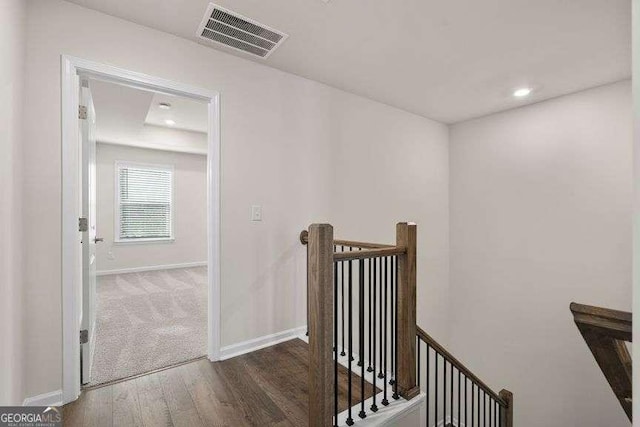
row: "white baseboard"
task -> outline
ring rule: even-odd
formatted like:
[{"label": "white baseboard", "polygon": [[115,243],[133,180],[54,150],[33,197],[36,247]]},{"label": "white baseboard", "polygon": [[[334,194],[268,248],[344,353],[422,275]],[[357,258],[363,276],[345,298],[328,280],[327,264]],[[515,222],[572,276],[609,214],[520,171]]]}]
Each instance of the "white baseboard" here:
[{"label": "white baseboard", "polygon": [[451,424],[455,426],[463,427],[466,425],[463,423],[458,424],[457,418],[453,418],[449,415],[446,420],[444,419],[440,420],[437,424],[437,427],[444,427],[449,424]]},{"label": "white baseboard", "polygon": [[220,348],[220,360],[225,360],[244,354],[290,340],[298,337],[306,332],[306,325],[277,333],[249,340]]},{"label": "white baseboard", "polygon": [[[358,414],[361,408],[360,404],[352,406],[352,417],[360,427],[371,427],[419,425],[423,425],[421,418],[421,414],[426,406],[426,394],[422,392],[411,400],[408,401],[403,398],[396,400],[389,397],[389,405],[385,406],[381,404],[384,394],[382,391],[376,395],[377,405],[379,409],[376,413],[369,410],[373,401],[373,396],[365,400],[365,405],[367,417],[363,419],[359,418]],[[346,410],[338,414],[338,426],[347,426],[346,422],[349,410]]]},{"label": "white baseboard", "polygon": [[58,390],[50,392],[31,397],[27,397],[23,402],[23,406],[62,406],[63,402],[63,395],[62,390]]},{"label": "white baseboard", "polygon": [[120,269],[109,270],[105,270],[97,271],[97,276],[103,276],[105,275],[120,274],[142,272],[172,269],[196,267],[207,266],[208,263],[205,261],[200,262],[193,262],[187,263],[173,264],[150,266],[137,267]]}]

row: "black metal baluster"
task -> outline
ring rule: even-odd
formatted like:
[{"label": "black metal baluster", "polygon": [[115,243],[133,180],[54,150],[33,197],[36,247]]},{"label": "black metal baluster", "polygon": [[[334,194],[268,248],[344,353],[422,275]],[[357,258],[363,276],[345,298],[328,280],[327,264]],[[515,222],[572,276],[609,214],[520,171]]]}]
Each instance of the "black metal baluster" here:
[{"label": "black metal baluster", "polygon": [[481,410],[480,401],[480,388],[478,385],[476,388],[477,408],[477,423],[478,427],[481,427],[480,420],[480,414]]},{"label": "black metal baluster", "polygon": [[353,341],[352,309],[353,301],[352,276],[352,261],[348,260],[348,292],[349,296],[348,307],[348,338],[349,344],[348,371],[348,417],[345,423],[350,426],[354,424],[352,416],[352,367]]},{"label": "black metal baluster", "polygon": [[373,331],[372,335],[373,339],[373,351],[372,355],[373,361],[373,381],[372,388],[373,400],[371,408],[372,412],[377,412],[378,408],[376,404],[376,399],[377,389],[376,384],[377,380],[375,372],[376,372],[376,323],[377,321],[376,316],[377,294],[376,290],[377,280],[377,259],[373,257],[372,261],[373,267],[373,310]]},{"label": "black metal baluster", "polygon": [[[334,273],[333,271],[334,279],[334,307],[337,303],[337,297],[338,299],[337,290],[337,285],[338,275],[337,271],[338,267],[338,262],[334,261]],[[333,344],[332,351],[335,351],[338,345],[338,337],[339,336],[335,335],[333,340]],[[337,314],[335,308],[333,312],[333,317],[334,323],[338,321]],[[333,244],[333,253],[337,252],[337,245]]]},{"label": "black metal baluster", "polygon": [[458,370],[458,396],[457,403],[458,401],[457,410],[458,408],[457,415],[457,420],[456,425],[460,427],[461,415],[461,373],[459,369]]},{"label": "black metal baluster", "polygon": [[420,346],[420,340],[421,339],[417,338],[417,364],[416,362],[417,379],[419,388],[421,388],[421,375],[420,356],[420,351],[421,353]]},{"label": "black metal baluster", "polygon": [[430,347],[428,343],[426,343],[426,369],[425,367],[426,373],[426,393],[427,397],[426,414],[427,426],[429,426],[429,422],[430,402],[429,404],[430,394],[429,390],[430,386]]},{"label": "black metal baluster", "polygon": [[486,427],[488,419],[487,418],[487,396],[485,391],[483,389],[483,408],[484,406],[483,413],[484,424]]},{"label": "black metal baluster", "polygon": [[452,424],[453,422],[454,405],[453,392],[454,386],[453,388],[454,377],[454,373],[453,375],[454,368],[452,364],[450,364],[450,419],[449,423]]},{"label": "black metal baluster", "polygon": [[[351,348],[350,347],[350,351],[348,356],[351,361],[353,361],[355,360],[353,356],[353,352]],[[350,333],[352,333],[352,324],[350,323],[349,325]],[[349,246],[349,252],[352,252],[354,248],[351,246]],[[352,309],[352,307],[349,308]]]},{"label": "black metal baluster", "polygon": [[388,257],[384,257],[383,261],[384,267],[384,354],[384,376],[383,399],[381,403],[386,406],[390,403],[387,398],[387,383],[388,383],[386,375],[388,371],[388,332],[387,328],[388,322],[388,269]]},{"label": "black metal baluster", "polygon": [[[337,317],[338,311],[338,262],[334,262],[334,311],[333,315],[334,325],[334,396],[334,427],[337,427],[338,423],[338,321]],[[335,253],[335,246],[334,251]]]},{"label": "black metal baluster", "polygon": [[472,381],[471,400],[471,426],[474,427],[475,425],[475,385]]},{"label": "black metal baluster", "polygon": [[375,303],[372,304],[372,288],[373,274],[372,276],[374,259],[370,258],[368,263],[369,267],[369,314],[369,354],[367,372],[373,372],[372,363],[372,359],[374,356],[374,350],[372,350],[372,343],[373,337],[372,328],[375,328],[373,318],[374,314],[371,308],[375,306]]},{"label": "black metal baluster", "polygon": [[365,288],[364,279],[364,274],[365,270],[364,266],[365,260],[361,259],[359,262],[359,321],[359,349],[360,357],[359,355],[361,370],[361,409],[359,413],[360,418],[366,418],[365,407],[365,374],[364,353],[365,349],[364,336],[364,292]]},{"label": "black metal baluster", "polygon": [[380,307],[380,327],[379,334],[380,344],[379,363],[380,369],[378,374],[378,378],[384,378],[383,367],[383,355],[385,350],[383,336],[384,330],[384,315],[383,317],[384,309],[384,301],[383,297],[384,293],[384,265],[383,258],[378,258],[379,268],[378,275],[379,273]]},{"label": "black metal baluster", "polygon": [[[346,356],[345,347],[345,310],[344,306],[345,300],[345,289],[344,291],[345,284],[344,263],[340,263],[341,271],[341,307],[342,329],[342,333],[341,337],[342,345],[342,350],[339,356]],[[344,244],[341,247],[341,252],[344,252]]]},{"label": "black metal baluster", "polygon": [[395,315],[394,290],[394,282],[395,276],[394,261],[394,257],[389,258],[391,262],[390,277],[390,311],[391,309],[390,346],[391,344],[390,351],[391,360],[390,367],[390,374],[389,384],[392,385],[394,384],[395,367],[394,363],[395,349],[394,351],[395,333]]},{"label": "black metal baluster", "polygon": [[[362,351],[360,349],[360,345],[358,345],[359,351],[359,356],[357,364],[359,367],[363,365],[364,355]],[[360,307],[360,300],[362,293],[359,285],[358,290],[359,288],[359,309]],[[360,309],[359,311],[358,317],[359,319],[359,325],[360,323]],[[362,250],[362,248],[357,248],[358,252]],[[361,337],[363,333],[359,333],[359,337]],[[359,267],[359,273],[361,272]],[[360,265],[360,260],[359,263],[358,265]]]},{"label": "black metal baluster", "polygon": [[447,393],[448,389],[447,386],[448,382],[447,373],[447,367],[448,363],[446,358],[443,355],[443,387],[442,391],[443,403],[443,422],[445,426],[447,424],[446,420],[447,414]]},{"label": "black metal baluster", "polygon": [[464,408],[465,406],[464,413],[464,423],[466,427],[468,425],[467,422],[468,404],[467,400],[468,396],[468,390],[467,386],[468,382],[468,379],[465,374],[464,381]]},{"label": "black metal baluster", "polygon": [[438,359],[439,353],[434,348],[435,356],[435,363],[434,378],[435,382],[434,387],[435,397],[434,414],[435,412],[434,420],[437,426],[438,420]]},{"label": "black metal baluster", "polygon": [[484,427],[483,410],[481,395],[482,391],[480,387],[478,385],[478,426],[480,427]]},{"label": "black metal baluster", "polygon": [[306,248],[306,254],[307,254],[306,258],[306,262],[307,280],[306,279],[307,285],[307,325],[306,336],[310,335],[309,334],[309,281],[308,277],[309,265],[308,247],[309,245],[307,243]]},{"label": "black metal baluster", "polygon": [[394,391],[393,398],[397,400],[400,398],[398,391],[397,376],[398,354],[398,308],[398,269],[397,256],[392,258],[393,260],[393,277],[394,275],[393,285],[395,288],[395,298],[394,302],[395,306],[394,331],[394,340],[393,344],[395,356],[394,359],[395,363],[394,368]]}]

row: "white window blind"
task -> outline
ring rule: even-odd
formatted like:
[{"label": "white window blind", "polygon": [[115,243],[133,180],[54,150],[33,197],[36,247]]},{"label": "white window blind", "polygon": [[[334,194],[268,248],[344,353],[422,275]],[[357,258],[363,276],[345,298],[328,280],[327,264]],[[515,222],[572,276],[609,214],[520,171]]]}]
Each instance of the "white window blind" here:
[{"label": "white window blind", "polygon": [[169,166],[143,165],[136,164],[118,163],[117,168],[117,225],[117,240],[122,241],[149,240],[167,240],[173,238],[172,214],[173,186],[173,168]]}]

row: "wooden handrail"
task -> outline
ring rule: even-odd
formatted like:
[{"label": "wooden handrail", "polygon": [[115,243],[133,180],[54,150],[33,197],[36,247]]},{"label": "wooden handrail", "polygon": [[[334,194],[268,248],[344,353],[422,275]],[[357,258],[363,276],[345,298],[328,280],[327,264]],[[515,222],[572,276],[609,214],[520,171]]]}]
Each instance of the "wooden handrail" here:
[{"label": "wooden handrail", "polygon": [[[366,249],[394,248],[395,246],[393,245],[374,243],[356,241],[335,239],[333,242],[334,245],[352,247]],[[304,245],[308,244],[308,230],[302,230],[300,234],[300,242]]]},{"label": "wooden handrail", "polygon": [[447,350],[421,328],[417,325],[417,336],[425,342],[438,353],[442,356],[452,365],[464,375],[471,380],[480,388],[502,406],[507,408],[508,404],[498,393],[496,393],[471,371],[461,362]]},{"label": "wooden handrail", "polygon": [[570,303],[570,309],[573,315],[575,323],[624,410],[631,422],[632,419],[632,359],[625,342],[632,342],[632,313],[575,303]]},{"label": "wooden handrail", "polygon": [[594,328],[608,335],[620,340],[632,342],[632,313],[599,307],[580,304],[573,302],[570,305],[570,309],[573,314],[575,322],[587,326]]},{"label": "wooden handrail", "polygon": [[390,256],[401,255],[406,253],[406,247],[396,247],[393,246],[385,248],[371,249],[357,251],[341,252],[334,252],[334,261],[339,261],[361,259],[373,258]]}]

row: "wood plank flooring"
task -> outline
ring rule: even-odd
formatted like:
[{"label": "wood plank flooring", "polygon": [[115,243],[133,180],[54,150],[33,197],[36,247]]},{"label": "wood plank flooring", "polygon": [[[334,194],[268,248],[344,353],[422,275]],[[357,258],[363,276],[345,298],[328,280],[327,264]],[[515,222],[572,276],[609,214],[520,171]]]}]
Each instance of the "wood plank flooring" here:
[{"label": "wood plank flooring", "polygon": [[[303,426],[308,424],[308,345],[301,340],[296,339],[221,362],[213,363],[203,359],[121,382],[83,391],[79,399],[63,407],[64,426],[194,426]],[[339,373],[339,412],[348,408],[347,391],[348,371],[340,366]],[[352,374],[354,403],[360,396],[360,377]],[[365,398],[372,396],[372,385],[365,383]]]}]

